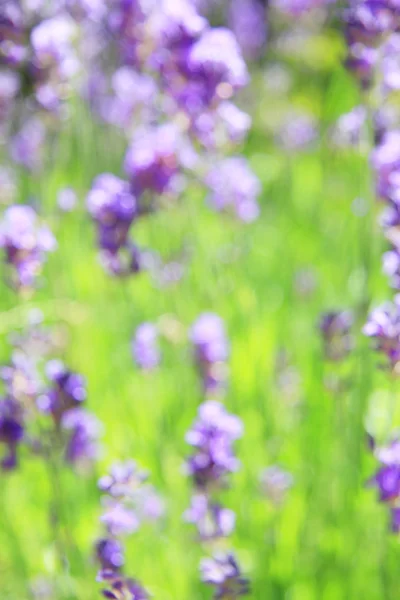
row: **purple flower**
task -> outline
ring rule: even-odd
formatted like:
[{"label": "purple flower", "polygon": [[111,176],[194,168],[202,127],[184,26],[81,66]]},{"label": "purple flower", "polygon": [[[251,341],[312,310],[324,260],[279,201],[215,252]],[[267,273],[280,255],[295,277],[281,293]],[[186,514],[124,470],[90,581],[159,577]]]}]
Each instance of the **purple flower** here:
[{"label": "purple flower", "polygon": [[316,126],[314,118],[312,116],[304,114],[292,114],[287,118],[282,127],[279,134],[279,140],[284,149],[294,151],[309,147],[317,136]]},{"label": "purple flower", "polygon": [[101,252],[101,259],[103,264],[109,272],[118,275],[139,271],[139,258],[137,249],[128,239],[130,228],[134,219],[138,214],[138,208],[136,198],[132,193],[127,182],[111,174],[106,173],[100,175],[94,180],[92,188],[87,197],[87,208],[92,217],[97,224],[98,241]]},{"label": "purple flower", "polygon": [[233,600],[249,593],[249,582],[242,575],[236,560],[233,554],[218,554],[211,558],[206,558],[202,560],[200,568],[203,582],[214,587],[214,599],[220,599]]},{"label": "purple flower", "polygon": [[124,550],[122,544],[117,540],[109,538],[99,539],[96,545],[96,556],[101,566],[102,570],[111,570],[115,572],[119,570],[124,563]]},{"label": "purple flower", "polygon": [[161,194],[171,188],[173,178],[177,175],[181,164],[182,140],[180,133],[174,125],[166,124],[158,126],[143,128],[137,131],[128,149],[125,159],[124,167],[131,180],[133,187],[138,195],[146,190],[149,190]]},{"label": "purple flower", "polygon": [[394,465],[383,466],[371,480],[371,484],[376,486],[378,488],[380,501],[387,502],[397,498],[400,494],[400,464],[392,464]]},{"label": "purple flower", "polygon": [[189,77],[198,84],[198,88],[203,106],[208,106],[215,100],[227,100],[238,90],[248,84],[249,77],[246,65],[241,54],[240,48],[232,32],[224,28],[214,28],[205,30],[201,37],[190,49],[187,59],[187,66]]},{"label": "purple flower", "polygon": [[377,177],[377,191],[380,197],[400,204],[400,130],[393,130],[384,134],[379,144],[372,153],[371,161]]},{"label": "purple flower", "polygon": [[111,467],[110,472],[99,480],[98,485],[100,490],[114,498],[120,498],[134,496],[139,488],[147,479],[147,474],[139,469],[133,459],[122,463],[116,463]]},{"label": "purple flower", "polygon": [[14,469],[17,465],[17,449],[24,436],[24,427],[22,419],[22,412],[17,402],[16,402],[10,398],[0,399],[0,443],[4,444],[7,450],[6,454],[0,462],[2,469],[7,470]]},{"label": "purple flower", "polygon": [[132,509],[128,508],[120,502],[109,499],[106,499],[105,506],[105,510],[100,518],[101,522],[105,525],[108,533],[113,536],[129,535],[136,531],[139,527],[140,523],[137,516]]},{"label": "purple flower", "polygon": [[363,329],[365,335],[374,339],[376,343],[376,349],[386,355],[392,367],[394,370],[400,358],[400,297],[396,296],[393,303],[387,303],[373,310],[369,316],[368,320]]},{"label": "purple flower", "polygon": [[212,167],[206,178],[206,183],[211,192],[208,198],[208,203],[219,211],[232,209],[241,220],[246,222],[250,222],[256,219],[259,214],[259,207],[257,202],[257,198],[261,190],[261,186],[259,180],[250,169],[245,159],[241,157],[232,157],[226,159]]},{"label": "purple flower", "polygon": [[45,412],[51,412],[58,423],[66,412],[66,411],[79,406],[87,399],[86,382],[83,376],[67,369],[62,362],[54,360],[49,362],[46,367],[47,374],[53,385],[46,395],[47,399],[47,406],[42,398],[42,407],[46,408]]},{"label": "purple flower", "polygon": [[34,283],[42,268],[47,252],[55,250],[56,242],[50,230],[40,225],[35,212],[31,207],[22,205],[14,205],[7,208],[0,223],[0,247],[5,251],[6,262],[15,270],[14,279],[15,285],[20,288],[31,287]]},{"label": "purple flower", "polygon": [[351,311],[333,311],[322,315],[319,326],[323,339],[325,357],[330,360],[343,360],[350,351],[353,345],[353,339],[351,335],[351,329],[353,322],[353,317]]},{"label": "purple flower", "polygon": [[232,510],[225,508],[219,504],[212,501],[204,494],[195,494],[191,500],[191,506],[184,512],[184,517],[187,522],[195,524],[201,540],[206,541],[228,536],[234,531],[235,525],[235,514]]},{"label": "purple flower", "polygon": [[80,408],[74,408],[64,413],[61,420],[61,427],[68,435],[68,440],[65,455],[67,462],[77,466],[90,464],[98,458],[100,449],[98,440],[102,432],[102,426],[100,422],[92,413]]},{"label": "purple flower", "polygon": [[197,364],[202,376],[204,387],[207,392],[212,392],[220,390],[224,386],[226,378],[227,370],[225,364],[229,355],[229,348],[223,321],[220,317],[212,313],[203,313],[195,322],[192,326],[189,335],[195,351],[195,356]]},{"label": "purple flower", "polygon": [[391,510],[391,529],[393,533],[400,533],[400,507],[392,507]]},{"label": "purple flower", "polygon": [[340,146],[353,146],[358,144],[361,140],[363,128],[367,118],[367,113],[364,106],[357,106],[349,112],[340,116],[336,123],[333,138],[335,143]]},{"label": "purple flower", "polygon": [[214,401],[207,401],[200,406],[197,419],[186,435],[186,442],[195,448],[195,452],[187,461],[186,465],[188,474],[192,476],[199,489],[204,490],[222,485],[227,474],[234,472],[239,468],[239,462],[233,452],[233,442],[242,436],[243,426],[241,420],[237,417],[228,413],[221,403]]},{"label": "purple flower", "polygon": [[108,589],[103,590],[103,595],[107,598],[113,600],[148,600],[149,596],[142,586],[137,581],[115,573],[112,571],[110,572],[104,572],[100,580],[108,584]]},{"label": "purple flower", "polygon": [[158,346],[158,331],[156,326],[151,323],[142,323],[136,330],[132,345],[132,351],[134,359],[139,368],[146,370],[151,370],[157,367],[160,361],[160,352]]}]

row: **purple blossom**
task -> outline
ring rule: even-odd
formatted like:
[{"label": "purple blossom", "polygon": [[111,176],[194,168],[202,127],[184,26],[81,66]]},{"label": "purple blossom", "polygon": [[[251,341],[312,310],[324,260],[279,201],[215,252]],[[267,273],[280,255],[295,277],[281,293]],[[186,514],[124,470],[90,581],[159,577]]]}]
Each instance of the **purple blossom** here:
[{"label": "purple blossom", "polygon": [[119,570],[124,563],[124,550],[122,544],[118,540],[114,539],[102,538],[96,544],[96,555],[102,570],[111,570],[115,572]]},{"label": "purple blossom", "polygon": [[66,412],[66,411],[79,406],[87,399],[86,382],[83,376],[68,369],[59,361],[50,361],[46,367],[47,374],[53,385],[46,395],[47,403],[42,398],[42,407],[46,407],[46,412],[51,412],[58,423]]},{"label": "purple blossom", "polygon": [[24,427],[22,417],[22,412],[17,402],[7,397],[0,400],[0,443],[6,445],[6,454],[0,462],[2,469],[7,470],[14,469],[17,465],[17,449],[24,436]]},{"label": "purple blossom", "polygon": [[147,479],[147,474],[139,469],[135,462],[133,460],[129,460],[122,463],[116,463],[110,468],[110,472],[99,480],[98,485],[100,490],[114,498],[129,497],[136,494],[137,490]]},{"label": "purple blossom", "polygon": [[19,288],[31,287],[40,273],[47,253],[54,250],[56,246],[56,241],[49,229],[40,225],[36,213],[31,207],[23,205],[14,205],[7,208],[0,223],[0,246],[5,253],[6,262],[11,266],[14,271],[13,278],[15,285]]},{"label": "purple blossom", "polygon": [[188,75],[197,83],[197,87],[203,106],[208,106],[214,101],[228,100],[238,90],[247,85],[250,78],[238,44],[232,32],[224,28],[214,28],[205,30],[201,37],[191,48],[188,54],[187,63]]},{"label": "purple blossom", "polygon": [[195,448],[195,452],[187,461],[186,467],[188,474],[192,476],[196,485],[201,490],[205,490],[222,485],[226,476],[239,468],[239,462],[233,452],[233,442],[242,436],[243,426],[241,420],[237,417],[228,413],[221,403],[214,401],[207,401],[200,406],[197,419],[186,435],[186,442]]},{"label": "purple blossom", "polygon": [[333,139],[336,144],[340,146],[353,146],[358,144],[362,137],[362,133],[367,117],[367,113],[364,106],[357,106],[349,112],[340,116],[336,123],[333,135]]},{"label": "purple blossom", "polygon": [[191,506],[184,512],[184,517],[187,522],[192,523],[196,526],[201,540],[206,541],[228,536],[234,531],[235,525],[235,514],[232,510],[225,508],[219,504],[210,500],[205,494],[195,494],[191,500]]},{"label": "purple blossom", "polygon": [[91,413],[81,408],[74,408],[64,413],[61,420],[61,427],[68,435],[68,439],[65,454],[66,461],[77,466],[90,464],[98,458],[100,450],[99,443],[99,438],[102,432],[102,426],[99,420]]},{"label": "purple blossom", "polygon": [[400,533],[400,507],[392,507],[391,510],[391,529],[393,533]]},{"label": "purple blossom", "polygon": [[151,370],[157,367],[160,361],[160,351],[158,345],[158,329],[153,323],[142,323],[136,330],[132,345],[132,351],[134,360],[138,367],[144,370]]},{"label": "purple blossom", "polygon": [[400,203],[400,130],[393,130],[384,134],[379,144],[372,153],[371,161],[377,177],[377,191],[379,196],[394,203]]},{"label": "purple blossom", "polygon": [[102,523],[106,526],[107,531],[110,535],[115,536],[129,535],[136,531],[139,527],[140,523],[138,517],[132,509],[128,508],[121,502],[108,499],[104,504],[105,509],[100,519]]},{"label": "purple blossom", "polygon": [[117,275],[121,275],[139,270],[139,258],[138,251],[128,238],[131,225],[134,219],[138,214],[138,207],[136,198],[132,193],[127,182],[109,173],[105,173],[98,176],[94,181],[91,189],[87,197],[87,208],[97,225],[98,242],[100,247],[102,263],[108,271]]},{"label": "purple blossom", "polygon": [[374,339],[376,343],[376,349],[387,357],[392,368],[395,369],[400,357],[400,297],[396,296],[393,303],[387,303],[373,310],[369,316],[368,320],[363,329],[365,335]]},{"label": "purple blossom", "polygon": [[218,554],[211,558],[206,558],[202,560],[200,568],[203,582],[214,587],[214,599],[220,599],[233,600],[249,593],[249,583],[247,579],[243,577],[237,562],[233,554]]},{"label": "purple blossom", "polygon": [[304,114],[291,114],[284,122],[279,133],[279,140],[284,149],[292,151],[296,151],[310,146],[317,136],[316,124],[314,119],[312,116]]},{"label": "purple blossom", "polygon": [[224,386],[227,373],[226,364],[229,354],[229,348],[223,321],[219,316],[212,313],[202,313],[192,326],[189,335],[191,341],[194,347],[195,354],[195,358],[203,380],[203,384],[206,392],[213,392],[221,390]]},{"label": "purple blossom", "polygon": [[219,211],[230,209],[234,211],[238,218],[245,222],[250,222],[256,219],[259,214],[259,208],[257,200],[261,190],[261,186],[259,180],[250,169],[246,160],[241,157],[232,157],[226,159],[212,167],[206,178],[206,183],[211,192],[208,198],[208,203]]},{"label": "purple blossom", "polygon": [[103,595],[110,600],[148,600],[149,596],[142,586],[137,581],[115,573],[114,571],[108,572],[106,570],[100,580],[108,584],[108,589],[103,590]]},{"label": "purple blossom", "polygon": [[178,173],[181,164],[182,140],[180,133],[174,125],[166,124],[159,126],[141,129],[136,132],[126,154],[124,166],[127,173],[137,194],[143,193],[146,189],[160,194],[171,188],[173,179]]}]

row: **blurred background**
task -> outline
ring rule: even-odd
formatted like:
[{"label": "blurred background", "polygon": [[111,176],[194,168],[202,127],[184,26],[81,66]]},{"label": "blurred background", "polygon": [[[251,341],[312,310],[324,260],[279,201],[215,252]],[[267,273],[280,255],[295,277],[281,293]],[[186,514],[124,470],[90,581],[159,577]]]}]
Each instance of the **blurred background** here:
[{"label": "blurred background", "polygon": [[[398,538],[390,532],[389,515],[367,483],[377,468],[367,435],[385,440],[398,419],[397,388],[361,332],[370,308],[390,297],[387,279],[381,272],[381,255],[386,246],[379,221],[369,157],[375,140],[364,85],[345,64],[348,54],[342,6],[334,2],[295,0],[209,0],[190,2],[187,14],[180,3],[135,3],[100,0],[14,1],[0,1],[0,244],[1,248],[0,339],[1,378],[0,443],[4,469],[0,474],[0,580],[3,599],[82,599],[98,597],[105,584],[96,582],[96,542],[104,533],[103,505],[97,483],[115,461],[135,460],[157,492],[157,518],[145,520],[125,541],[125,572],[143,583],[151,596],[160,600],[207,599],[215,593],[201,578],[198,563],[216,549],[233,549],[255,600],[338,600],[343,598],[392,599],[398,594]],[[202,401],[219,401],[243,422],[243,433],[233,446],[241,467],[230,474],[218,494],[218,501],[236,514],[236,527],[227,540],[203,540],[184,516],[196,485],[184,464],[194,450],[184,437],[195,421]],[[213,360],[204,349],[209,339],[197,340],[194,325],[205,312],[217,315],[223,323],[224,351]],[[82,382],[66,383],[66,373],[79,374],[85,382],[85,426],[58,412],[69,397],[79,405]],[[209,41],[191,51],[205,27],[232,30],[238,43]],[[16,204],[31,207],[35,216],[8,212]],[[153,134],[148,130],[162,124],[180,129]],[[112,599],[143,598],[114,589]],[[183,67],[189,47],[193,82]],[[106,172],[119,180],[98,180]],[[237,598],[236,592],[229,591],[219,598]]]}]

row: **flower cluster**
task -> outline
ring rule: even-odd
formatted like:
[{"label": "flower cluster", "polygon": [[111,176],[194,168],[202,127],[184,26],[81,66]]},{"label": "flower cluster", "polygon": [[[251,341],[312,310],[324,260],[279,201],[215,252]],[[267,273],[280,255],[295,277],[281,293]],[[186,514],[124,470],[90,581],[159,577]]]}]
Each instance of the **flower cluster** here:
[{"label": "flower cluster", "polygon": [[105,529],[104,536],[96,542],[96,556],[101,568],[98,574],[98,580],[105,583],[108,587],[103,591],[104,597],[120,600],[124,599],[139,600],[144,600],[149,597],[146,591],[134,580],[128,578],[121,573],[125,561],[123,544],[121,538],[136,531],[143,520],[159,518],[163,512],[163,504],[152,486],[147,483],[147,474],[139,470],[133,460],[116,464],[111,468],[110,473],[99,480],[99,489],[104,493],[103,502],[103,512],[100,519]]},{"label": "flower cluster", "polygon": [[160,361],[160,351],[158,347],[158,331],[157,326],[151,323],[142,323],[136,330],[134,338],[132,342],[132,352],[135,363],[140,369],[147,370],[151,370],[157,367]]},{"label": "flower cluster", "polygon": [[69,370],[58,360],[46,360],[46,354],[53,349],[48,341],[39,334],[31,345],[32,337],[27,337],[17,341],[9,363],[1,367],[0,376],[4,389],[4,395],[0,401],[0,441],[6,448],[6,454],[2,463],[3,468],[9,469],[17,467],[17,448],[23,442],[31,450],[47,459],[50,452],[63,456],[66,463],[78,468],[90,466],[99,454],[99,437],[102,431],[102,426],[96,417],[89,411],[83,407],[86,399],[86,383],[82,376]]},{"label": "flower cluster", "polygon": [[391,528],[394,533],[400,533],[400,441],[395,439],[385,446],[376,446],[374,440],[372,440],[372,446],[375,456],[380,463],[380,467],[376,474],[370,479],[369,484],[377,489],[380,502],[389,506],[391,514]]},{"label": "flower cluster", "polygon": [[5,261],[10,269],[10,282],[16,289],[28,289],[32,287],[41,271],[46,258],[47,253],[54,250],[57,244],[54,237],[48,228],[40,224],[39,220],[33,208],[25,205],[12,205],[6,209],[0,222],[0,244],[5,256]]},{"label": "flower cluster", "polygon": [[20,131],[14,138],[10,146],[12,159],[31,170],[35,170],[41,166],[40,152],[46,134],[44,122],[41,117],[46,113],[59,119],[66,105],[65,100],[70,96],[79,68],[79,62],[74,46],[74,40],[77,35],[77,24],[68,11],[64,10],[62,2],[23,4],[15,0],[7,0],[2,6],[0,41],[0,79],[3,84],[0,99],[0,130],[3,135],[10,135],[19,125]]},{"label": "flower cluster", "polygon": [[189,334],[190,340],[193,345],[196,362],[203,381],[203,387],[206,394],[211,394],[223,391],[225,387],[228,371],[226,362],[229,355],[229,346],[223,321],[219,316],[213,313],[203,313],[197,319],[192,326]]},{"label": "flower cluster", "polygon": [[[104,41],[103,31],[109,31],[110,54],[118,57],[115,73],[110,73],[100,65],[105,43],[99,44],[100,52],[94,57],[92,66],[98,82],[103,80],[102,91],[88,94],[89,100],[95,100],[95,108],[103,118],[123,128],[128,136],[128,146],[123,164],[127,179],[122,180],[109,174],[100,175],[94,182],[87,201],[88,209],[98,228],[98,241],[103,262],[110,272],[117,275],[124,275],[138,271],[143,266],[142,253],[131,240],[130,233],[135,220],[178,198],[189,184],[210,188],[209,202],[218,210],[231,209],[243,221],[253,221],[258,215],[257,197],[260,192],[260,184],[243,157],[223,158],[232,145],[242,141],[250,125],[250,118],[232,103],[233,96],[248,83],[249,75],[238,44],[230,29],[212,28],[189,0],[164,0],[158,3],[115,3],[112,10],[105,13],[98,23],[97,34]],[[216,170],[216,161],[221,163]]]},{"label": "flower cluster", "polygon": [[[235,526],[235,515],[233,511],[222,506],[215,496],[227,485],[228,476],[239,468],[239,463],[233,452],[233,443],[242,436],[243,426],[239,418],[228,413],[220,402],[208,400],[200,406],[197,419],[186,435],[186,441],[194,448],[194,452],[186,461],[186,472],[191,476],[195,490],[189,509],[183,514],[186,521],[195,524],[201,542],[215,543],[231,534]],[[233,555],[229,553],[225,555],[216,554],[211,558],[205,559],[200,566],[203,581],[213,586],[215,591],[215,598],[234,599],[248,592],[248,581],[243,578]]]}]

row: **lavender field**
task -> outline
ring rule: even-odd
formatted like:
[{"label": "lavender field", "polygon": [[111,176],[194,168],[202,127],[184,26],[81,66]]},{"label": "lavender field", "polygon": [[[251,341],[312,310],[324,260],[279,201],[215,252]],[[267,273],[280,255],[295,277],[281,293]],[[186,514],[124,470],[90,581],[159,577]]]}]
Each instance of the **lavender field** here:
[{"label": "lavender field", "polygon": [[398,0],[225,0],[0,0],[0,585],[2,600],[83,600],[104,597],[114,600],[192,600],[249,598],[256,600],[394,600],[398,595],[400,554],[400,416],[397,379],[400,372],[400,47],[400,5]]}]

